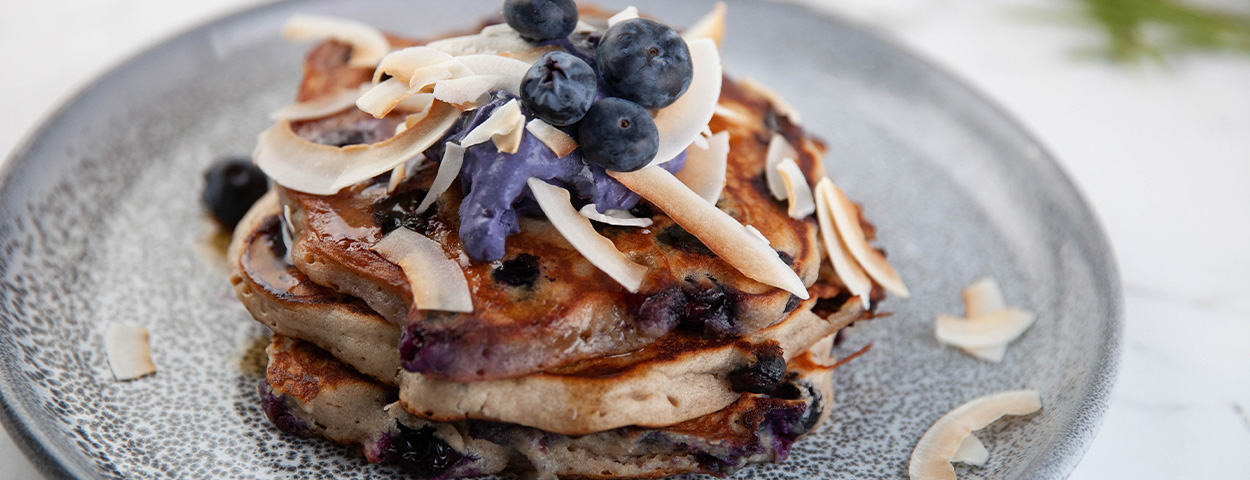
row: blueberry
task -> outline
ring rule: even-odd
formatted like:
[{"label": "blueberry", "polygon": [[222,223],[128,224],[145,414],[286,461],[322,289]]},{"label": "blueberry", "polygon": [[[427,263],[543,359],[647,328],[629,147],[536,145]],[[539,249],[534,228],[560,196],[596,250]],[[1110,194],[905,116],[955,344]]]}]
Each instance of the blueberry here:
[{"label": "blueberry", "polygon": [[218,161],[204,173],[205,187],[201,197],[204,205],[221,225],[233,229],[251,207],[269,189],[266,175],[247,158],[228,158]]},{"label": "blueberry", "polygon": [[627,100],[608,97],[595,102],[580,122],[578,136],[582,152],[586,161],[612,171],[635,171],[647,165],[658,151],[659,139],[658,129],[647,111],[639,105]]},{"label": "blueberry", "polygon": [[574,0],[507,0],[504,5],[503,13],[506,23],[527,40],[536,42],[567,37],[576,27],[579,16]]},{"label": "blueberry", "polygon": [[414,430],[397,423],[400,434],[397,444],[393,447],[397,450],[399,464],[412,474],[419,475],[426,478],[440,475],[453,467],[464,458],[462,454],[451,447],[443,440],[434,435],[435,429],[428,425]]},{"label": "blueberry", "polygon": [[594,102],[597,91],[597,81],[595,72],[586,62],[575,56],[565,52],[555,51],[546,54],[528,70],[521,83],[521,98],[524,107],[549,124],[560,126],[573,124],[581,119]]},{"label": "blueberry", "polygon": [[529,254],[520,254],[514,258],[502,262],[500,266],[494,270],[492,276],[498,283],[513,287],[532,287],[538,279],[541,272],[541,268],[537,257]]},{"label": "blueberry", "polygon": [[666,25],[647,19],[632,19],[617,23],[607,31],[597,47],[597,61],[603,81],[618,96],[634,102],[648,109],[657,109],[670,105],[686,91],[692,80],[692,64],[688,47],[678,33]]},{"label": "blueberry", "polygon": [[760,354],[752,364],[733,371],[728,375],[734,392],[767,393],[775,389],[785,377],[786,369],[786,364],[783,358],[778,355]]}]

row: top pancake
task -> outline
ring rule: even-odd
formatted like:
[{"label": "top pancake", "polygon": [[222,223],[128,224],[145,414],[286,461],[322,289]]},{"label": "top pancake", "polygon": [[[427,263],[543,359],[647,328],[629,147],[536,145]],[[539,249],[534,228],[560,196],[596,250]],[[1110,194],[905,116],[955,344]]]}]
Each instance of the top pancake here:
[{"label": "top pancake", "polygon": [[[412,175],[393,195],[386,194],[386,175],[325,197],[278,188],[282,204],[291,209],[291,223],[296,233],[292,253],[294,265],[316,283],[363,299],[373,309],[396,325],[408,325],[407,336],[417,347],[421,374],[453,381],[513,378],[589,359],[639,349],[667,333],[665,328],[654,328],[654,316],[676,311],[689,324],[712,318],[724,325],[708,335],[737,337],[777,323],[799,304],[788,292],[748,279],[662,213],[643,202],[635,211],[655,221],[650,228],[595,227],[629,258],[649,268],[639,293],[631,294],[584,258],[544,219],[521,219],[521,233],[509,237],[503,262],[461,262],[473,298],[474,312],[466,314],[411,310],[411,293],[402,270],[369,249],[385,234],[379,218],[415,207],[432,181],[435,166]],[[815,218],[793,219],[786,214],[786,203],[771,198],[764,179],[765,154],[774,132],[783,135],[799,152],[798,164],[809,180],[825,177],[820,160],[824,148],[773,108],[765,98],[725,78],[720,99],[721,106],[737,113],[732,119],[716,116],[709,125],[713,132],[728,130],[731,138],[726,187],[717,206],[743,224],[757,228],[804,281],[813,297],[831,298],[842,288],[833,275],[820,275],[821,252]],[[298,99],[310,100],[368,81],[372,70],[347,67],[348,46],[326,42],[308,54]],[[353,138],[368,142],[382,140],[399,117],[381,123],[356,110],[294,125],[297,133],[312,141]],[[465,194],[457,183],[426,214],[406,221],[414,230],[441,243],[450,258],[467,258],[458,236],[460,203]],[[516,261],[537,269],[529,283],[501,282]],[[409,45],[419,42],[391,37],[394,44]]]}]

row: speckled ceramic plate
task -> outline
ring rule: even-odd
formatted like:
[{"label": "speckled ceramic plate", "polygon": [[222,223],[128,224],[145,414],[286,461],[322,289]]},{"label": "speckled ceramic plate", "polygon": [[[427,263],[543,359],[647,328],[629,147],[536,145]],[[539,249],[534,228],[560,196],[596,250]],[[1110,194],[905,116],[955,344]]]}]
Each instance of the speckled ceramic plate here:
[{"label": "speckled ceramic plate", "polygon": [[[250,358],[265,333],[235,300],[229,284],[197,254],[207,232],[198,203],[202,170],[217,156],[249,153],[270,112],[293,98],[304,47],[282,43],[277,34],[281,22],[296,11],[354,16],[395,32],[422,35],[469,24],[499,8],[500,0],[283,2],[223,19],[163,43],[100,78],[53,115],[6,164],[0,192],[0,396],[5,426],[49,476],[87,478],[391,478],[398,470],[368,464],[343,447],[281,435],[264,419],[253,387],[259,377]],[[999,110],[949,76],[864,31],[795,6],[732,0],[724,56],[729,73],[752,76],[778,90],[804,113],[807,127],[829,142],[828,170],[876,224],[884,246],[912,289],[913,298],[884,304],[893,316],[868,323],[844,348],[875,344],[870,354],[837,371],[834,415],[819,432],[799,443],[788,463],[747,469],[736,478],[905,479],[909,454],[923,431],[942,414],[972,397],[1008,389],[1035,388],[1043,394],[1043,413],[1000,422],[980,434],[992,455],[987,467],[958,467],[961,478],[1062,478],[1072,471],[1098,430],[1118,360],[1121,302],[1116,267],[1100,228],[1076,190],[1037,143]],[[987,364],[935,343],[932,319],[941,312],[963,313],[959,289],[984,274],[1001,280],[1008,303],[1039,311],[1037,324],[1011,347],[1003,364]],[[103,352],[102,332],[115,321],[149,326],[157,375],[129,383],[113,382]],[[633,0],[640,8],[680,26],[709,9],[708,1]]]}]

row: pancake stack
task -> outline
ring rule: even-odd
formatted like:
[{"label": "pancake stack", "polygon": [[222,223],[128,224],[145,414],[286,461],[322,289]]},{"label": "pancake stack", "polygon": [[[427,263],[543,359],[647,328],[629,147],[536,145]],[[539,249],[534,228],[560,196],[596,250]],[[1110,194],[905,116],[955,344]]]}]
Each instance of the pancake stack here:
[{"label": "pancake stack", "polygon": [[[462,113],[437,144],[401,170],[355,182],[331,194],[304,193],[280,178],[237,226],[229,254],[235,293],[256,320],[273,330],[267,378],[258,388],[264,410],[277,427],[294,435],[317,436],[358,447],[372,462],[397,462],[414,474],[430,478],[472,477],[506,472],[535,474],[540,478],[650,478],[686,472],[729,474],[751,463],[784,461],[791,445],[829,415],[832,337],[855,321],[869,318],[886,291],[874,282],[856,291],[834,267],[816,215],[798,215],[769,188],[768,159],[780,140],[792,148],[790,159],[807,179],[824,179],[823,148],[770,93],[721,78],[717,111],[703,130],[728,133],[724,189],[712,205],[756,233],[805,287],[792,292],[749,275],[668,203],[646,195],[629,211],[631,218],[649,220],[647,226],[596,225],[595,231],[647,273],[633,290],[599,268],[525,197],[518,200],[519,232],[509,236],[502,258],[485,262],[470,258],[459,235],[463,202],[477,185],[453,181],[426,210],[419,207],[439,181],[448,143],[507,95],[494,92]],[[359,45],[329,40],[310,50],[297,100],[308,105],[381,80],[373,67],[355,66]],[[352,107],[290,122],[291,131],[309,143],[336,146],[383,142],[408,125],[399,111],[377,117]],[[415,272],[377,251],[377,243],[401,231],[435,241],[458,272],[431,269]],[[423,308],[420,283],[456,284],[462,274],[472,301],[468,312]],[[584,29],[605,28],[606,15],[583,8]],[[422,45],[419,41],[387,35],[391,50]],[[855,225],[869,239],[873,228],[861,219]],[[837,257],[845,261],[848,251],[838,245]],[[664,167],[682,177],[680,164]],[[502,52],[512,58],[531,53]],[[496,148],[489,142],[470,148]]]}]

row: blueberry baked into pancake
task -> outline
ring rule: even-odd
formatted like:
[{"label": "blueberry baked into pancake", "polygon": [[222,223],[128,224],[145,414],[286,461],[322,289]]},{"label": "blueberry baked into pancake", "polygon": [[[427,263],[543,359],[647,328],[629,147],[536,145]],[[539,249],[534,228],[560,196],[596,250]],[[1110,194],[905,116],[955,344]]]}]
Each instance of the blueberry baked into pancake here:
[{"label": "blueberry baked into pancake", "polygon": [[817,426],[829,411],[832,338],[843,328],[869,317],[888,291],[906,297],[906,287],[871,241],[875,232],[823,170],[824,146],[805,132],[794,109],[765,87],[724,76],[719,53],[725,10],[723,4],[683,32],[628,10],[612,15],[568,0],[509,0],[502,6],[503,20],[463,35],[422,41],[386,34],[354,21],[303,15],[289,20],[283,34],[294,40],[321,40],[308,54],[296,102],[275,113],[276,123],[261,135],[252,160],[274,184],[237,222],[229,257],[236,294],[255,318],[274,332],[267,380],[259,387],[265,412],[282,431],[358,446],[372,462],[397,462],[418,477],[457,478],[510,472],[548,478],[651,478],[686,472],[729,474],[751,463],[783,461],[794,441]]}]

